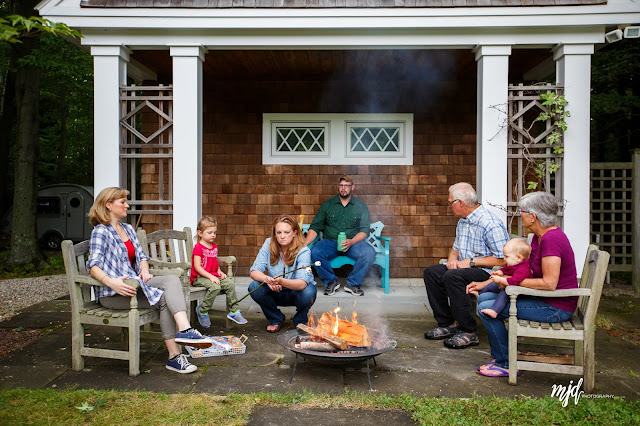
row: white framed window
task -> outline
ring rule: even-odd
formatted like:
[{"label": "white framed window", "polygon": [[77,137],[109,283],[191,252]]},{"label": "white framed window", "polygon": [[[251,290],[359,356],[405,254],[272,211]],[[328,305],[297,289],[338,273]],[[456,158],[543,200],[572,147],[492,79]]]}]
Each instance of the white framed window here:
[{"label": "white framed window", "polygon": [[413,165],[413,114],[263,114],[263,164],[299,164],[318,165],[322,164],[367,165],[371,164],[390,165]]}]

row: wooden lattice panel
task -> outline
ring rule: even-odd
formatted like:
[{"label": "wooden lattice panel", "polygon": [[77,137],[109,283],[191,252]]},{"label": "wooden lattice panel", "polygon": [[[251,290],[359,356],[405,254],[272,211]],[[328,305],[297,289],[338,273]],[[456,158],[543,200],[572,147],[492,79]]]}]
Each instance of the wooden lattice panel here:
[{"label": "wooden lattice panel", "polygon": [[[556,127],[551,120],[541,121],[535,121],[541,112],[549,112],[543,104],[540,94],[554,92],[562,95],[562,87],[555,85],[537,85],[527,86],[520,84],[509,86],[508,107],[508,185],[507,212],[510,219],[510,232],[519,235],[524,235],[520,217],[516,214],[518,201],[525,193],[533,191],[527,189],[529,181],[538,181],[537,191],[549,191],[561,200],[563,199],[562,186],[562,167],[553,174],[549,173],[550,163],[562,164],[562,154],[554,154],[552,145],[547,142],[548,137]],[[534,172],[535,163],[544,161],[546,173],[541,182]]]},{"label": "wooden lattice panel", "polygon": [[173,153],[172,86],[132,86],[121,87],[121,142],[120,146],[121,182],[130,192],[131,217],[139,224],[143,223],[151,225],[150,230],[172,228],[173,200]]},{"label": "wooden lattice panel", "polygon": [[632,204],[633,199],[632,186],[632,163],[591,163],[590,174],[590,216],[591,228],[590,232],[591,242],[598,245],[600,249],[609,252],[610,256],[609,271],[631,271],[633,259],[633,227]]}]

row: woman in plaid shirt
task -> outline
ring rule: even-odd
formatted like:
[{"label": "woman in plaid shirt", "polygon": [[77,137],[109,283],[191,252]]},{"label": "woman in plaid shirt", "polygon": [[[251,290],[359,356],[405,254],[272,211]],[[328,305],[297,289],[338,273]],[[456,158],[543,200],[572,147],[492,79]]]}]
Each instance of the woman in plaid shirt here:
[{"label": "woman in plaid shirt", "polygon": [[[187,344],[191,346],[208,347],[212,345],[211,339],[203,337],[201,333],[191,327],[186,314],[186,306],[179,278],[174,276],[162,276],[154,277],[149,270],[148,258],[143,251],[132,226],[120,221],[126,217],[129,206],[127,202],[128,190],[121,188],[112,187],[101,190],[89,213],[89,221],[94,227],[90,241],[89,258],[86,265],[92,276],[104,285],[95,288],[98,301],[102,306],[112,309],[129,309],[131,297],[137,297],[139,309],[154,307],[160,310],[160,324],[163,338],[169,353],[167,369],[181,373],[190,373],[197,370],[179,350],[178,344]],[[125,279],[136,279],[142,292],[126,283]]]}]

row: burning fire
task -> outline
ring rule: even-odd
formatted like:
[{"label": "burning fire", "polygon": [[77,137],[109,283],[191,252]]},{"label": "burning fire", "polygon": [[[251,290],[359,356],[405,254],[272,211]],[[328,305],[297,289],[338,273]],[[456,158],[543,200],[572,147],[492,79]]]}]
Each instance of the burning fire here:
[{"label": "burning fire", "polygon": [[339,323],[338,312],[341,310],[339,306],[334,309],[335,318],[334,325],[332,329],[333,334],[336,336],[338,335],[339,329]]}]

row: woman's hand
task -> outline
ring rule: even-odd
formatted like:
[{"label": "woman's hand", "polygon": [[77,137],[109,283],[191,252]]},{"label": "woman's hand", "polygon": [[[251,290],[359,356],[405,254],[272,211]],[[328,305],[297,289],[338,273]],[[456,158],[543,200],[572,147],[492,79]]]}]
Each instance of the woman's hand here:
[{"label": "woman's hand", "polygon": [[282,291],[283,288],[282,283],[282,277],[273,278],[267,275],[264,281],[269,287],[272,291],[278,292]]},{"label": "woman's hand", "polygon": [[145,283],[154,277],[153,276],[153,275],[148,272],[150,271],[146,270],[142,270],[139,276]]},{"label": "woman's hand", "polygon": [[136,288],[133,287],[125,283],[123,280],[129,278],[129,275],[125,275],[117,278],[110,278],[105,280],[105,284],[109,286],[112,289],[118,294],[123,296],[132,297],[136,295]]}]

